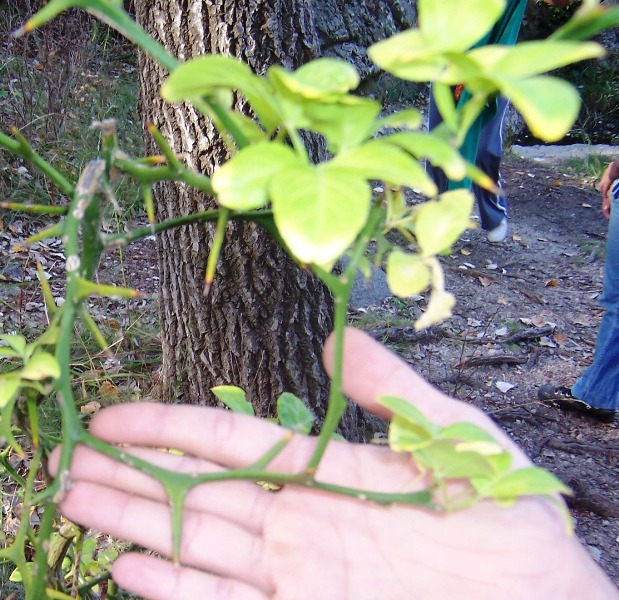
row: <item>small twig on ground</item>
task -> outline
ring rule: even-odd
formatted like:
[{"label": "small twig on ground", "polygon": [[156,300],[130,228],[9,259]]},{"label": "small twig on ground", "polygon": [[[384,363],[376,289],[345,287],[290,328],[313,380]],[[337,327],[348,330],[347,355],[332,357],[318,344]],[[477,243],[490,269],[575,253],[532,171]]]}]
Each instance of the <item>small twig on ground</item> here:
[{"label": "small twig on ground", "polygon": [[527,362],[526,356],[517,356],[509,354],[498,354],[496,355],[471,357],[460,361],[456,364],[456,368],[466,368],[482,366],[508,364],[508,365],[523,364]]},{"label": "small twig on ground", "polygon": [[619,505],[604,498],[601,494],[589,491],[580,479],[572,478],[567,481],[568,486],[572,489],[574,495],[566,498],[566,502],[572,510],[587,511],[593,512],[605,518],[619,518]]},{"label": "small twig on ground", "polygon": [[559,450],[571,453],[587,453],[600,454],[609,457],[615,458],[619,457],[619,445],[608,445],[594,444],[590,442],[585,443],[576,441],[565,441],[554,439],[548,441],[548,446],[556,450]]}]

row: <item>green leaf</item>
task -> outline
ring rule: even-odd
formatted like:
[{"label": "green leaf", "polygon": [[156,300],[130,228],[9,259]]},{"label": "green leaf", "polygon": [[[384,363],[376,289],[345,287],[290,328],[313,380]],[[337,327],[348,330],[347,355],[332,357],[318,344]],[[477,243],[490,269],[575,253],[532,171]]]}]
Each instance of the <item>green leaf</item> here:
[{"label": "green leaf", "polygon": [[415,221],[415,235],[423,256],[431,256],[443,252],[455,242],[470,223],[470,217],[473,206],[474,198],[469,191],[461,189],[441,194],[437,201],[429,201],[419,206]]},{"label": "green leaf", "polygon": [[382,396],[377,398],[377,402],[390,410],[395,415],[401,417],[414,425],[418,425],[432,435],[440,429],[426,418],[422,412],[408,401],[394,396]]},{"label": "green leaf", "polygon": [[290,72],[280,67],[274,66],[269,69],[268,76],[273,82],[288,89],[292,93],[307,99],[330,99],[344,94],[357,87],[360,80],[359,75],[354,66],[344,61],[332,58],[319,58],[303,65],[294,72]]},{"label": "green leaf", "polygon": [[40,351],[34,354],[25,364],[21,372],[22,379],[38,381],[49,377],[56,378],[60,377],[61,372],[60,367],[56,359],[51,353]]},{"label": "green leaf", "polygon": [[60,328],[58,324],[52,323],[46,330],[35,342],[36,346],[55,345],[58,341],[60,334]]},{"label": "green leaf", "polygon": [[451,131],[456,131],[458,127],[458,116],[456,108],[456,103],[451,86],[436,82],[432,85],[432,93],[437,107],[442,117],[443,122],[448,126]]},{"label": "green leaf", "polygon": [[400,297],[407,297],[418,294],[429,286],[431,279],[430,271],[419,256],[405,253],[395,249],[388,257],[387,266],[387,279],[390,290],[396,295]]},{"label": "green leaf", "polygon": [[412,81],[419,81],[426,82],[436,79],[447,64],[447,60],[441,53],[437,53],[430,45],[426,43],[419,30],[408,30],[381,41],[368,48],[368,54],[372,61],[382,69],[395,75],[401,79]]},{"label": "green leaf", "polygon": [[591,6],[587,6],[586,1],[567,23],[551,35],[551,39],[567,39],[580,40],[589,39],[604,30],[619,26],[619,6],[601,6],[596,2]]},{"label": "green leaf", "polygon": [[448,439],[475,442],[486,442],[494,445],[501,451],[503,451],[491,434],[481,427],[472,423],[466,422],[456,422],[441,428],[440,437],[444,439]]},{"label": "green leaf", "polygon": [[14,358],[20,357],[20,354],[15,350],[9,347],[5,346],[0,346],[0,357],[16,357]]},{"label": "green leaf", "polygon": [[606,51],[600,44],[589,42],[553,41],[546,40],[521,43],[509,49],[500,60],[491,67],[501,78],[523,78],[541,74],[580,61],[604,56]]},{"label": "green leaf", "polygon": [[332,165],[355,172],[361,177],[370,180],[380,180],[394,186],[404,186],[418,190],[426,196],[435,196],[438,191],[435,184],[423,168],[404,151],[396,146],[380,140],[372,140],[359,147],[340,154],[331,161]]},{"label": "green leaf", "polygon": [[243,389],[235,386],[222,385],[211,388],[211,390],[221,402],[234,412],[255,415],[254,409],[251,403],[246,400],[246,395]]},{"label": "green leaf", "polygon": [[463,51],[471,47],[489,32],[505,10],[506,0],[442,0],[438,2],[434,0],[419,0],[418,7],[420,29],[426,42],[437,50]]},{"label": "green leaf", "polygon": [[207,55],[183,63],[174,70],[161,87],[161,95],[167,102],[173,102],[215,95],[221,90],[238,90],[247,98],[261,121],[269,131],[273,129],[279,124],[279,119],[272,97],[272,90],[266,81],[253,73],[247,64],[232,56],[216,55]]},{"label": "green leaf", "polygon": [[26,353],[26,340],[24,336],[17,334],[0,334],[0,341],[3,341],[11,348],[21,357],[24,358]]},{"label": "green leaf", "polygon": [[521,496],[528,495],[548,495],[557,493],[566,494],[571,494],[570,490],[567,486],[551,473],[543,469],[535,467],[526,467],[506,474],[478,490],[485,497],[491,497],[498,500],[505,500],[516,499]]},{"label": "green leaf", "polygon": [[406,132],[392,135],[385,138],[385,141],[395,144],[403,148],[414,156],[419,159],[426,158],[435,166],[440,167],[450,179],[457,181],[462,180],[466,174],[466,163],[458,151],[447,142],[431,134],[420,132]]},{"label": "green leaf", "polygon": [[347,102],[341,101],[335,102],[305,101],[303,105],[305,118],[304,128],[317,132],[326,138],[329,150],[335,154],[356,147],[371,136],[376,127],[376,118],[382,109],[378,102],[363,98],[356,98],[351,96],[346,98]]},{"label": "green leaf", "polygon": [[212,179],[213,190],[218,194],[218,201],[221,205],[234,210],[251,210],[263,207],[268,201],[268,195],[269,185],[274,175],[279,172],[303,164],[291,147],[279,143],[269,142],[264,142],[244,148],[214,173]]},{"label": "green leaf", "polygon": [[371,200],[369,185],[358,174],[325,163],[315,166],[307,166],[282,170],[273,178],[270,189],[275,223],[287,246],[300,262],[304,263],[331,266],[352,243],[365,225],[369,212]]},{"label": "green leaf", "polygon": [[452,316],[452,309],[455,304],[455,297],[450,293],[440,290],[434,290],[431,295],[430,300],[423,315],[415,322],[415,329],[420,330],[440,322],[441,321]]},{"label": "green leaf", "polygon": [[15,399],[21,386],[20,375],[21,371],[15,371],[0,376],[0,410],[2,410]]},{"label": "green leaf", "polygon": [[315,416],[303,402],[303,401],[293,394],[285,392],[277,399],[277,411],[279,423],[284,427],[303,434],[309,434],[315,420]]},{"label": "green leaf", "polygon": [[580,98],[575,88],[565,81],[554,77],[541,76],[524,80],[510,81],[503,81],[501,85],[501,92],[508,97],[515,107],[523,116],[533,135],[547,142],[557,141],[564,137],[571,127],[578,115],[580,107]]},{"label": "green leaf", "polygon": [[399,415],[395,415],[391,420],[389,428],[388,437],[390,449],[396,452],[416,452],[430,444],[433,439],[432,432],[419,424],[413,423],[409,420]]},{"label": "green leaf", "polygon": [[475,452],[465,452],[459,451],[450,440],[436,440],[419,451],[418,456],[424,466],[433,470],[435,478],[461,478],[486,477],[494,474],[494,470],[485,457]]}]

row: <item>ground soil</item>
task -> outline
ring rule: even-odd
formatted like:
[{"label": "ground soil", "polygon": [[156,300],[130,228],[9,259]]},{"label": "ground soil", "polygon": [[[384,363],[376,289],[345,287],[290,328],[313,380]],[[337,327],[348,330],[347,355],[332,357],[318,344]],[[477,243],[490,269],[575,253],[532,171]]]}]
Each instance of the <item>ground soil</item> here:
[{"label": "ground soil", "polygon": [[[570,386],[592,360],[598,325],[602,313],[597,303],[601,291],[606,223],[599,210],[600,200],[593,181],[567,173],[566,168],[508,157],[504,164],[505,187],[510,201],[510,235],[502,244],[488,244],[482,230],[469,230],[443,260],[448,288],[458,299],[454,318],[421,334],[411,326],[425,305],[424,297],[406,302],[393,299],[351,313],[351,321],[395,349],[421,373],[446,392],[487,411],[505,431],[521,444],[537,465],[550,469],[576,491],[569,501],[576,523],[576,533],[605,570],[619,585],[619,426],[602,424],[546,406],[537,400],[537,388],[548,381]],[[150,294],[136,306],[141,316],[156,322],[157,261],[154,240],[148,239],[128,248],[118,271],[118,253],[108,255],[102,265],[101,278],[131,285]],[[0,296],[0,328],[6,331],[44,312],[34,292],[5,287]],[[8,282],[11,277],[33,279],[32,266],[12,245],[28,234],[30,227],[16,220],[0,236],[5,253],[0,268]],[[53,274],[63,265],[57,248],[38,245],[39,258],[47,259],[47,270]],[[96,317],[114,320],[136,313],[109,304],[96,308]],[[61,292],[52,276],[52,288]],[[124,331],[131,323],[120,323]]]}]

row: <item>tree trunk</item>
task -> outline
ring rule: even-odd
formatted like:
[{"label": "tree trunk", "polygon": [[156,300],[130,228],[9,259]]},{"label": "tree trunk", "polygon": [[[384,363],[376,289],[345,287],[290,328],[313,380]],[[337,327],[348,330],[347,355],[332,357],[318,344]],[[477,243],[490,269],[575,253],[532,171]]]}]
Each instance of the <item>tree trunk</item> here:
[{"label": "tree trunk", "polygon": [[365,80],[379,74],[379,69],[368,59],[366,50],[371,44],[414,26],[417,19],[416,0],[314,0],[314,15],[321,48],[321,54],[340,58],[355,65]]},{"label": "tree trunk", "polygon": [[[214,227],[206,224],[175,228],[157,237],[161,280],[160,311],[164,357],[164,380],[174,400],[194,404],[214,404],[211,387],[229,383],[244,388],[258,415],[272,415],[277,395],[288,390],[307,400],[319,419],[325,415],[328,384],[320,359],[323,343],[332,326],[332,299],[327,289],[310,273],[298,269],[266,232],[251,224],[230,224],[210,295],[203,295],[203,278]],[[317,44],[308,0],[215,0],[211,2],[170,0],[135,0],[136,19],[173,54],[184,60],[209,52],[239,56],[261,75],[269,65],[277,63],[291,69],[315,57]],[[226,158],[226,151],[211,124],[186,105],[166,105],[157,93],[166,73],[145,55],[139,55],[140,105],[143,123],[154,123],[190,168],[209,174]],[[160,220],[213,207],[212,200],[182,184],[168,183],[155,188],[156,217]],[[360,422],[350,410],[341,431],[349,438],[357,438]],[[149,139],[149,151],[157,152]]]}]

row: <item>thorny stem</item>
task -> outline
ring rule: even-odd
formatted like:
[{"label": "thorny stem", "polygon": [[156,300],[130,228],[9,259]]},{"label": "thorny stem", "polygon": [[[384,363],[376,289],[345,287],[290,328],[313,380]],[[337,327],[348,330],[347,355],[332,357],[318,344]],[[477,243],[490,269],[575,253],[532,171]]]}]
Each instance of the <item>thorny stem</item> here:
[{"label": "thorny stem", "polygon": [[329,443],[339,424],[347,403],[342,390],[344,335],[348,315],[347,310],[350,296],[359,264],[369,243],[376,232],[384,215],[381,207],[377,204],[373,207],[367,222],[357,241],[348,265],[345,271],[337,280],[337,284],[330,278],[324,278],[324,269],[314,269],[317,274],[331,289],[335,296],[334,335],[334,362],[328,407],[323,426],[319,435],[317,445],[306,469],[309,476],[314,475]]},{"label": "thorny stem", "polygon": [[15,140],[0,131],[0,146],[12,153],[28,161],[36,167],[52,181],[56,184],[62,193],[70,197],[73,195],[74,187],[64,176],[49,163],[33,150],[16,128],[11,131],[17,140]]},{"label": "thorny stem", "polygon": [[[118,246],[124,246],[135,241],[166,230],[183,225],[201,222],[217,221],[220,213],[219,209],[202,211],[156,223],[152,226],[148,226],[136,229],[128,233],[121,233],[109,235],[105,239],[105,247]],[[243,221],[253,221],[269,230],[269,221],[272,221],[272,212],[267,210],[243,212],[232,212],[229,219]]]},{"label": "thorny stem", "polygon": [[[211,473],[198,473],[190,474],[167,470],[130,454],[126,449],[113,446],[86,433],[81,441],[98,452],[149,475],[160,482],[167,488],[183,488],[187,491],[195,487],[206,483],[239,480],[258,482],[264,481],[281,485],[292,485],[332,492],[384,505],[399,503],[420,505],[436,509],[431,499],[431,490],[422,490],[414,492],[401,492],[387,493],[347,487],[321,482],[312,477],[308,478],[306,472],[288,474],[256,468],[256,465],[272,460],[274,452],[267,452],[268,460],[260,459],[249,467]],[[278,449],[289,440],[287,435],[274,448]]]}]

